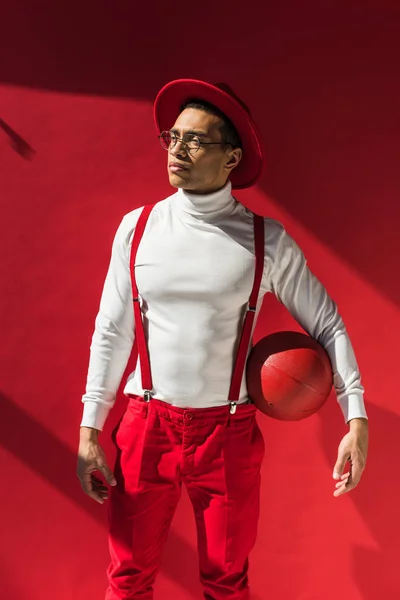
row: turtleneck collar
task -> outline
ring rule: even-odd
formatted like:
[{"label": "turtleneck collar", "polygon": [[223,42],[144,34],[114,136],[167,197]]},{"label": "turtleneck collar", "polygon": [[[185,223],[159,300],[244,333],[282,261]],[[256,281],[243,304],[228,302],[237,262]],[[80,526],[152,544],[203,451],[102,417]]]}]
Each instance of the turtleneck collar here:
[{"label": "turtleneck collar", "polygon": [[176,201],[174,204],[183,212],[192,216],[209,221],[214,221],[224,217],[231,213],[236,206],[237,202],[231,194],[232,188],[231,182],[228,180],[227,184],[221,189],[210,194],[191,194],[190,192],[179,189],[176,195]]}]

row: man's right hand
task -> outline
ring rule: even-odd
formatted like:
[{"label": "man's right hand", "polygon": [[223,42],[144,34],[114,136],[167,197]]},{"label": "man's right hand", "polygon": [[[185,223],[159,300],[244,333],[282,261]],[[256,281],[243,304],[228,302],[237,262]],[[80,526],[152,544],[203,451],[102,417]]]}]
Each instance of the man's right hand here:
[{"label": "man's right hand", "polygon": [[96,471],[100,471],[103,475],[107,483],[112,486],[116,486],[116,481],[114,476],[108,465],[104,452],[98,441],[98,437],[99,431],[88,427],[80,427],[80,440],[78,454],[77,474],[83,489],[89,496],[99,503],[103,504],[104,500],[108,498],[108,489],[101,479],[92,474]]}]

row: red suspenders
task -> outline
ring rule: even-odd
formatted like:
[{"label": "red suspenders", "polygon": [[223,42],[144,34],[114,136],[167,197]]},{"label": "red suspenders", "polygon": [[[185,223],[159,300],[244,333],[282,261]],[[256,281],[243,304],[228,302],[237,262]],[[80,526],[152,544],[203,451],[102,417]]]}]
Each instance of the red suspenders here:
[{"label": "red suspenders", "polygon": [[132,242],[130,261],[130,266],[132,286],[134,315],[136,332],[135,337],[135,346],[134,351],[139,354],[141,368],[142,384],[144,391],[144,397],[146,401],[150,400],[153,388],[150,365],[149,355],[146,342],[141,312],[139,295],[136,281],[135,270],[135,263],[138,249],[150,214],[155,205],[149,205],[144,207],[138,220]]},{"label": "red suspenders", "polygon": [[[255,264],[255,276],[252,290],[249,300],[237,353],[228,399],[234,412],[236,404],[239,399],[241,386],[255,317],[257,303],[264,266],[264,218],[254,214]],[[149,216],[155,205],[149,205],[144,207],[137,223],[132,242],[130,265],[133,295],[133,305],[136,331],[134,351],[138,353],[140,360],[142,383],[145,401],[149,401],[154,393],[153,388],[149,355],[145,336],[135,273],[135,263],[139,245],[144,233]]]},{"label": "red suspenders", "polygon": [[255,275],[252,292],[251,292],[245,317],[234,370],[229,395],[229,400],[236,403],[239,400],[241,384],[246,364],[246,360],[250,342],[256,312],[256,308],[264,267],[264,218],[257,215],[253,215],[254,225],[255,255]]}]

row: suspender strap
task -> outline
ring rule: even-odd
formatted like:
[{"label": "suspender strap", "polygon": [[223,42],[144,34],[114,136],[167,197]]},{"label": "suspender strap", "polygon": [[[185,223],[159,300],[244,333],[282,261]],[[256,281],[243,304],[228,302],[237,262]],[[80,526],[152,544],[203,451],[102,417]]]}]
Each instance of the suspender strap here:
[{"label": "suspender strap", "polygon": [[153,388],[150,365],[149,355],[146,342],[141,310],[139,293],[137,286],[135,270],[135,265],[138,249],[146,227],[147,222],[154,205],[148,205],[143,208],[137,223],[132,241],[130,260],[131,280],[132,284],[134,316],[136,332],[135,339],[135,346],[133,351],[138,353],[140,360],[142,384],[146,399],[150,399]]},{"label": "suspender strap", "polygon": [[[229,402],[234,403],[239,400],[242,381],[256,312],[256,308],[264,267],[264,218],[254,214],[255,265],[255,277],[244,321],[241,338],[239,343],[229,395]],[[136,225],[131,247],[130,264],[133,298],[134,317],[136,330],[135,342],[133,353],[138,353],[140,360],[142,384],[145,399],[150,401],[153,391],[153,387],[149,356],[145,335],[135,272],[135,264],[139,245],[143,236],[149,216],[155,205],[149,205],[144,207]]]},{"label": "suspender strap", "polygon": [[245,368],[247,356],[251,338],[256,311],[256,307],[258,299],[264,267],[264,237],[264,218],[254,214],[255,264],[255,275],[253,287],[250,297],[244,321],[241,338],[239,343],[235,365],[229,395],[229,402],[235,402],[239,401],[241,385]]}]

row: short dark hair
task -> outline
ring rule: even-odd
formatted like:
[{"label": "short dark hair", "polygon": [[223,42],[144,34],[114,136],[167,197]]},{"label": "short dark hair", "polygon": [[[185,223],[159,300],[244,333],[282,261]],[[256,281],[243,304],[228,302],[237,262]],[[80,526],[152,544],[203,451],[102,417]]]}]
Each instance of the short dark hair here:
[{"label": "short dark hair", "polygon": [[190,98],[181,107],[181,112],[189,108],[201,110],[208,114],[213,115],[221,119],[222,123],[219,129],[222,137],[222,143],[225,145],[230,145],[234,148],[242,148],[242,144],[241,139],[235,127],[232,122],[222,111],[212,104],[200,99],[194,98]]}]

